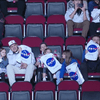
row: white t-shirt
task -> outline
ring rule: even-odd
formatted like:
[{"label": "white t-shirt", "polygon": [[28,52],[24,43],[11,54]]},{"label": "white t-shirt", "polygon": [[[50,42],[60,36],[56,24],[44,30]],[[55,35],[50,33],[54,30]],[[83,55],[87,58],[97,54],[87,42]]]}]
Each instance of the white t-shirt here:
[{"label": "white t-shirt", "polygon": [[98,56],[98,53],[99,45],[92,40],[91,39],[87,45],[86,50],[89,51],[85,54],[85,58],[88,60],[94,61],[97,60]]},{"label": "white t-shirt", "polygon": [[61,65],[57,59],[56,59],[52,53],[48,53],[50,54],[43,55],[40,60],[42,64],[43,62],[46,68],[47,67],[52,74],[54,74],[56,72],[60,69],[61,69]]}]

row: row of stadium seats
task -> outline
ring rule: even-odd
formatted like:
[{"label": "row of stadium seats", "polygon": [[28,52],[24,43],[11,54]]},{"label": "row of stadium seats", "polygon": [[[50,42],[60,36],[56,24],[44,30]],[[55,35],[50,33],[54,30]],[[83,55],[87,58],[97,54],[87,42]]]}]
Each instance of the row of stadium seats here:
[{"label": "row of stadium seats", "polygon": [[[61,15],[65,15],[66,10],[67,8],[67,4],[66,0],[47,0],[46,2],[43,0],[27,0],[26,3],[25,18],[26,18],[31,15],[41,15],[49,17],[51,15],[57,14]],[[11,6],[9,9],[8,7],[8,12],[17,12],[17,8],[12,7],[14,8],[12,8]]]},{"label": "row of stadium seats", "polygon": [[9,92],[9,87],[7,83],[4,82],[0,82],[0,99],[3,100],[99,100],[100,98],[100,82],[98,81],[87,81],[83,83],[81,87],[80,87],[76,81],[63,81],[58,85],[58,89],[56,91],[56,87],[54,83],[49,81],[45,82],[41,82],[37,83],[36,84],[33,89],[33,87],[32,84],[28,82],[20,82],[22,81],[14,83],[10,89],[10,90]]}]

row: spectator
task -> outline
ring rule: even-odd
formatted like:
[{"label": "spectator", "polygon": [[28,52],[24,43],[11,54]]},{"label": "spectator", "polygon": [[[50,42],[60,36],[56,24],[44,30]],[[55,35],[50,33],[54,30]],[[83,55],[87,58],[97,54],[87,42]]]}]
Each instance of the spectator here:
[{"label": "spectator", "polygon": [[79,0],[74,0],[73,3],[74,3],[74,7],[72,9],[72,7],[67,10],[65,15],[65,19],[67,23],[68,31],[68,36],[72,36],[73,34],[73,28],[82,28],[83,29],[82,34],[83,37],[86,38],[89,28],[89,19],[90,21],[88,10],[86,10],[86,7],[84,3],[83,5],[83,1]]},{"label": "spectator", "polygon": [[[89,53],[88,52],[88,50],[85,50],[85,53],[83,59],[84,57],[84,60],[82,64],[81,62],[80,69],[82,74],[86,82],[88,79],[88,73],[91,72],[100,72],[100,54],[98,55],[98,59],[94,61],[86,59],[85,58],[85,54]],[[98,35],[94,35],[92,38],[92,39],[96,44],[100,45],[100,37]],[[98,50],[99,50],[99,49],[98,48]]]},{"label": "spectator", "polygon": [[[73,0],[69,0],[67,3],[67,11],[69,8],[73,8],[74,6]],[[83,4],[85,4],[86,6],[86,10],[88,7],[87,6],[87,1],[85,0],[83,0]]]},{"label": "spectator", "polygon": [[15,81],[16,83],[15,78],[15,74],[25,74],[25,78],[24,81],[29,81],[30,83],[31,78],[32,78],[35,67],[34,65],[35,61],[34,54],[32,52],[30,47],[23,45],[18,46],[18,44],[13,40],[12,40],[8,42],[8,44],[10,48],[10,50],[8,54],[7,55],[9,63],[7,67],[7,73],[10,85],[11,87]]},{"label": "spectator", "polygon": [[4,25],[5,20],[2,12],[0,10],[0,41],[3,37]]},{"label": "spectator", "polygon": [[[69,64],[71,64],[75,62],[78,63],[77,60],[72,58],[72,52],[69,50],[64,51],[65,57],[64,57],[65,58],[64,61],[63,60],[62,66],[60,71],[60,81],[63,81],[64,73],[66,73],[67,71],[66,68]],[[78,67],[79,67],[79,64],[78,64]],[[66,53],[65,53],[66,52]]]},{"label": "spectator", "polygon": [[24,16],[25,6],[25,0],[0,0],[0,5],[2,13],[3,11],[4,16],[7,16],[8,15],[7,10],[8,7],[17,7],[18,9],[17,14],[22,15],[20,16]]},{"label": "spectator", "polygon": [[96,32],[99,27],[100,27],[100,1],[99,4],[98,8],[94,8],[92,12],[91,11],[91,16],[93,20],[92,21],[90,24],[90,27],[89,32],[90,36],[93,36]]},{"label": "spectator", "polygon": [[90,2],[89,0],[88,7],[89,14],[91,17],[91,13],[94,8],[94,7],[99,5],[99,0],[91,0]]},{"label": "spectator", "polygon": [[42,42],[44,43],[41,43],[40,48],[41,55],[40,53],[39,55],[36,59],[36,63],[34,64],[38,67],[37,70],[37,78],[38,76],[37,80],[38,82],[41,81],[42,81],[42,77],[43,69],[44,66],[40,64],[40,59],[43,55],[44,51],[47,47],[46,43]]},{"label": "spectator", "polygon": [[[60,71],[58,70],[57,72],[53,74],[49,71],[51,74],[52,80],[50,81],[53,81],[53,78],[57,78],[56,83],[58,85],[60,81],[59,74],[60,76]],[[46,81],[46,70],[48,69],[46,65],[44,65],[43,72],[43,81]],[[50,48],[46,48],[44,51],[44,55],[46,55],[52,53],[52,50]],[[52,58],[56,57],[55,56],[54,53]],[[44,60],[44,59],[43,58],[43,60]],[[43,63],[43,62],[42,61],[42,63]]]},{"label": "spectator", "polygon": [[6,50],[3,48],[1,48],[0,51],[0,68],[1,80],[4,81],[5,81],[6,66],[8,65],[8,60],[6,56]]}]

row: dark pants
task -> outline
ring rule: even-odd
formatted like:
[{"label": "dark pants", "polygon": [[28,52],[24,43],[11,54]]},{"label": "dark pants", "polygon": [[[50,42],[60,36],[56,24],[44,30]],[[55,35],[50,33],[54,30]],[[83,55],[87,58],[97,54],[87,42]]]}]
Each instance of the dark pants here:
[{"label": "dark pants", "polygon": [[80,69],[80,70],[86,82],[88,79],[88,73],[92,73],[99,72],[100,74],[100,60],[96,60],[98,61],[86,61],[82,63],[81,62]]},{"label": "dark pants", "polygon": [[0,0],[0,4],[1,10],[5,17],[6,16],[8,15],[7,11],[7,7],[17,7],[18,9],[17,14],[21,15],[22,17],[24,15],[25,9],[25,0],[17,0],[19,1],[15,3],[11,2],[7,2],[6,0]]},{"label": "dark pants", "polygon": [[2,23],[0,23],[0,41],[3,37],[3,36],[4,24]]},{"label": "dark pants", "polygon": [[96,34],[97,29],[100,27],[100,23],[96,23],[92,22],[90,24],[89,32],[90,36],[94,36],[92,35]]},{"label": "dark pants", "polygon": [[53,76],[50,71],[46,68],[38,68],[37,71],[37,82],[39,82],[43,80],[43,76],[42,78],[43,75],[43,72],[46,73],[49,81],[53,81]]},{"label": "dark pants", "polygon": [[1,81],[5,81],[5,73],[1,73]]}]

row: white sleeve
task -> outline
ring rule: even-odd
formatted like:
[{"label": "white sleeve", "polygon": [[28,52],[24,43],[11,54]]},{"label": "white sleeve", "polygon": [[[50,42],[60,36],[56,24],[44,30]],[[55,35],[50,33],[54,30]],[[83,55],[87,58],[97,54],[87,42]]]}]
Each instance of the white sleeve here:
[{"label": "white sleeve", "polygon": [[97,19],[98,18],[100,13],[100,9],[94,8],[96,9],[93,9],[92,13],[91,11],[91,16],[93,19]]},{"label": "white sleeve", "polygon": [[86,11],[86,15],[88,20],[90,21],[89,13],[87,9]]},{"label": "white sleeve", "polygon": [[71,13],[72,15],[73,9],[74,8],[71,8],[67,10],[65,16],[66,23],[68,20],[72,20],[70,17]]}]

